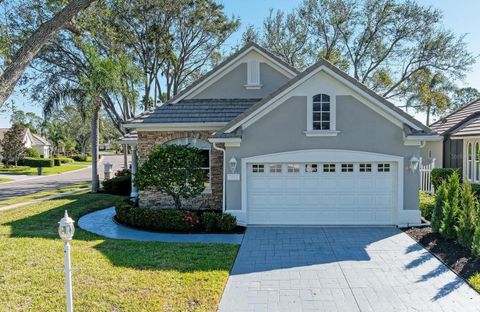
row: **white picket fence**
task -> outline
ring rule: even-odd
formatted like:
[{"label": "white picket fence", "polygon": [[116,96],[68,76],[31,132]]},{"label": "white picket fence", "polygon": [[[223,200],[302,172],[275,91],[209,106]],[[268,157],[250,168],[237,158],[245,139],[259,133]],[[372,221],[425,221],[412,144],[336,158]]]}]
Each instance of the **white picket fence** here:
[{"label": "white picket fence", "polygon": [[434,167],[435,169],[435,159],[431,159],[433,160],[429,163],[424,165],[420,159],[420,190],[432,194],[434,193],[434,190],[431,179],[431,172]]}]

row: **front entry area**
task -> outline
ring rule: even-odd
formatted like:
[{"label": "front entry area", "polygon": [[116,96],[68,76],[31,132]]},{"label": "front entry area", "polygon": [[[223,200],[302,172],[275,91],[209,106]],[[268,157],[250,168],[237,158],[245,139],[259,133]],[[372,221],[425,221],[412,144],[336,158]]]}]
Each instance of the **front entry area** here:
[{"label": "front entry area", "polygon": [[246,205],[248,224],[253,225],[392,225],[396,223],[395,214],[398,203],[398,171],[398,162],[369,155],[362,153],[349,151],[337,153],[337,158],[331,151],[308,151],[301,157],[297,158],[293,157],[288,161],[277,161],[285,157],[266,156],[254,161],[246,163]]}]

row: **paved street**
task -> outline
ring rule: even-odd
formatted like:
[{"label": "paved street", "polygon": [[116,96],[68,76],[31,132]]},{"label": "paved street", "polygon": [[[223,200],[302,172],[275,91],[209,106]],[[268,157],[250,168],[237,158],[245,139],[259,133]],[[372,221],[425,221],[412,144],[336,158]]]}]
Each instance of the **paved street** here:
[{"label": "paved street", "polygon": [[[80,183],[83,183],[91,181],[91,168],[90,167],[79,170],[65,173],[39,177],[32,176],[31,178],[19,180],[7,183],[0,183],[0,201],[14,197],[27,195],[52,189],[56,189]],[[123,169],[123,155],[112,155],[108,154],[104,155],[98,167],[100,178],[102,180],[104,175],[103,170],[104,169],[103,162],[109,162],[113,164],[113,172]]]},{"label": "paved street", "polygon": [[290,311],[382,311],[480,311],[480,295],[472,289],[460,278],[407,235],[394,227],[282,227],[250,227],[247,231],[221,300],[219,311]]}]

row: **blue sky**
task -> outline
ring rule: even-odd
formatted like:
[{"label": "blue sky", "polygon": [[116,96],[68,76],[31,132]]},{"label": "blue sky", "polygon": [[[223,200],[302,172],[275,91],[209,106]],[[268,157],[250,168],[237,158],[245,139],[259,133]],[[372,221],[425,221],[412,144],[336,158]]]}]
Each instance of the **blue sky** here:
[{"label": "blue sky", "polygon": [[[421,4],[438,8],[443,11],[445,28],[453,30],[456,34],[467,34],[466,40],[469,45],[469,50],[475,55],[480,55],[480,29],[475,25],[480,11],[480,1],[476,0],[464,0],[460,1],[448,0],[416,0]],[[269,13],[270,8],[288,11],[298,6],[303,0],[221,0],[225,7],[225,10],[228,15],[234,15],[240,18],[242,24],[240,30],[229,38],[225,44],[224,50],[229,51],[231,46],[235,45],[239,41],[245,27],[250,24],[260,28],[264,19]],[[465,79],[465,81],[457,81],[458,86],[471,86],[480,89],[480,58]],[[29,101],[27,97],[23,96],[17,91],[13,98],[17,106],[21,109],[27,111],[33,111],[40,115],[41,111],[38,103],[33,103]],[[9,127],[9,115],[0,113],[0,127]],[[425,117],[421,113],[414,116],[423,122],[425,121]]]}]

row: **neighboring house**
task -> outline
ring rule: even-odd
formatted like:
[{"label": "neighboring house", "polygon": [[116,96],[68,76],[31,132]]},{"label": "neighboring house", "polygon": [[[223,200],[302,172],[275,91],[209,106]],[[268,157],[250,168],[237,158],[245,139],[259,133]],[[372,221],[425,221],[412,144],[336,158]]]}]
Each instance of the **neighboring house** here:
[{"label": "neighboring house", "polygon": [[[30,129],[26,128],[25,127],[24,137],[23,141],[26,148],[33,148],[39,152],[41,156],[45,158],[49,158],[50,156],[51,144],[44,138],[38,135],[31,133]],[[8,128],[0,128],[0,140],[2,140],[4,136],[4,134],[10,129]],[[1,154],[1,149],[0,152]]]},{"label": "neighboring house", "polygon": [[427,159],[436,159],[436,165],[440,167],[449,168],[457,168],[461,170],[464,178],[471,183],[480,183],[480,98],[433,123],[430,127],[440,135],[443,136],[443,140],[436,142],[429,142],[424,151],[423,157]]},{"label": "neighboring house", "polygon": [[[127,122],[124,126],[138,132],[119,142],[133,145],[132,171],[135,171],[136,149],[140,163],[145,160],[153,147],[162,144],[187,144],[203,150],[208,160],[204,165],[210,174],[209,186],[202,195],[186,204],[191,207],[219,209],[236,216],[239,224],[344,225],[389,225],[421,222],[418,207],[418,191],[419,185],[418,158],[426,141],[442,139],[437,134],[324,59],[300,73],[260,46],[251,42],[166,103]],[[169,197],[157,192],[143,191],[138,193],[140,206],[167,206],[172,204]]]}]

